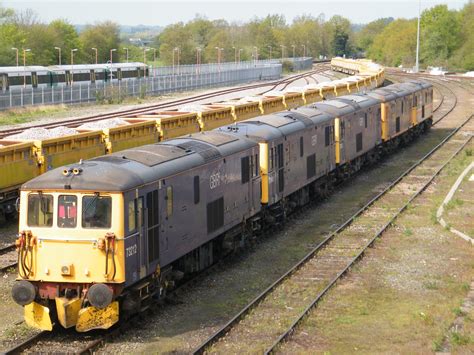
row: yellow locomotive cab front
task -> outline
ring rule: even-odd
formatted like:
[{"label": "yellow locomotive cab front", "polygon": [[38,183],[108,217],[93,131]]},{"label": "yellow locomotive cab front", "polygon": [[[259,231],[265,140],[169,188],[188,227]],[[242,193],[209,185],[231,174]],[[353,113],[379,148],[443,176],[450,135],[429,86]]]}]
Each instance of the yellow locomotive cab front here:
[{"label": "yellow locomotive cab front", "polygon": [[[123,196],[118,193],[81,193],[65,191],[21,191],[20,223],[20,233],[16,244],[19,255],[19,278],[12,291],[14,300],[24,307],[26,324],[44,330],[51,330],[56,319],[64,328],[75,327],[79,331],[87,331],[93,329],[107,329],[119,320],[119,308],[116,299],[125,280],[123,227],[121,222],[123,210]],[[55,319],[51,319],[51,314],[55,314]]]}]

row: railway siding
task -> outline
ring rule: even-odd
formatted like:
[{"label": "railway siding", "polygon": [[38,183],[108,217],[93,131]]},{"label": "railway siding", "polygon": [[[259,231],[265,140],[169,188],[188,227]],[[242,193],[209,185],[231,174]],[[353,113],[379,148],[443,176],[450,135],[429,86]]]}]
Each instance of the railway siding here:
[{"label": "railway siding", "polygon": [[225,336],[209,347],[200,348],[199,353],[203,350],[220,353],[226,352],[235,353],[261,352],[273,348],[281,334],[285,333],[289,326],[300,319],[301,315],[321,293],[331,285],[338,276],[352,264],[357,256],[363,253],[367,246],[371,244],[373,235],[377,235],[391,224],[393,219],[404,209],[406,205],[426,187],[449,160],[458,153],[461,148],[471,142],[471,138],[462,133],[467,131],[472,133],[472,117],[466,121],[465,127],[444,143],[442,148],[436,151],[402,179],[397,184],[354,220],[349,227],[342,230],[334,235],[330,241],[312,257],[298,268],[287,278],[277,285],[249,312],[238,322],[229,327]]},{"label": "railway siding", "polygon": [[[420,353],[435,352],[472,353],[474,346],[472,317],[474,313],[472,306],[473,295],[472,268],[473,249],[468,244],[435,222],[434,213],[456,178],[472,159],[469,153],[473,140],[444,169],[423,194],[415,199],[405,213],[399,217],[394,225],[344,280],[337,284],[300,325],[289,340],[278,349],[280,353],[351,353],[355,351],[365,353]],[[462,198],[467,202],[451,210],[453,217],[461,220],[473,212],[473,206],[468,204],[470,197],[464,193]]]}]

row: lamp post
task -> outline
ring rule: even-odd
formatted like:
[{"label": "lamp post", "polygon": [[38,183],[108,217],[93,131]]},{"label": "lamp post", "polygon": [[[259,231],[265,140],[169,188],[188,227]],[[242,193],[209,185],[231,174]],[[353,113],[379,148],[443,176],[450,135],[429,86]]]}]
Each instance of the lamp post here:
[{"label": "lamp post", "polygon": [[23,56],[24,72],[24,87],[26,87],[26,52],[30,52],[32,50],[28,49],[23,49]]},{"label": "lamp post", "polygon": [[110,80],[112,84],[113,75],[112,71],[113,57],[113,52],[117,51],[117,49],[110,49]]},{"label": "lamp post", "polygon": [[124,47],[123,49],[126,51],[126,63],[130,62],[129,61],[129,49]]},{"label": "lamp post", "polygon": [[153,50],[153,76],[156,77],[156,70],[155,65],[156,67],[156,48],[152,48]]},{"label": "lamp post", "polygon": [[180,72],[180,52],[181,52],[179,47],[177,47],[177,73],[179,76]]},{"label": "lamp post", "polygon": [[284,45],[280,45],[281,49],[281,58],[282,62],[284,58],[284,50],[285,46]]},{"label": "lamp post", "polygon": [[16,52],[16,65],[18,68],[19,64],[19,52],[18,48],[13,47],[13,48],[10,49],[17,51]]},{"label": "lamp post", "polygon": [[91,48],[94,52],[95,50],[95,64],[98,64],[98,49],[96,48]]},{"label": "lamp post", "polygon": [[418,73],[419,69],[419,56],[420,38],[420,25],[421,7],[421,0],[419,2],[419,9],[417,27],[417,40],[416,53],[416,57],[415,72]]},{"label": "lamp post", "polygon": [[74,72],[73,73],[74,66],[73,68],[74,62],[74,52],[78,51],[77,47],[76,49],[71,49],[71,84],[73,84],[73,78]]},{"label": "lamp post", "polygon": [[196,47],[196,73],[199,74],[200,72],[201,56],[201,49],[200,47]]},{"label": "lamp post", "polygon": [[303,50],[303,57],[306,57],[306,45],[302,44]]},{"label": "lamp post", "polygon": [[293,45],[292,44],[293,52],[293,61],[295,58],[295,47],[297,46]]},{"label": "lamp post", "polygon": [[146,52],[147,52],[151,49],[149,48],[144,48],[143,52],[144,58],[145,70],[144,74],[144,78],[148,77],[147,76],[146,73],[147,67],[146,63],[147,59],[146,56]]},{"label": "lamp post", "polygon": [[269,50],[269,58],[271,61],[272,57],[272,46],[268,46]]},{"label": "lamp post", "polygon": [[217,51],[217,58],[218,70],[220,73],[220,47],[215,47],[215,48]]},{"label": "lamp post", "polygon": [[238,61],[240,65],[241,59],[241,53],[243,50],[244,49],[239,49],[238,54]]},{"label": "lamp post", "polygon": [[[174,49],[173,47],[173,76],[175,73],[175,64],[177,61],[177,74],[179,74],[179,47],[175,47]],[[175,62],[175,52],[177,52],[177,59]]]},{"label": "lamp post", "polygon": [[255,49],[255,65],[257,64],[258,60],[258,47],[254,46],[253,48]]},{"label": "lamp post", "polygon": [[58,65],[61,65],[61,48],[59,47],[54,47],[55,49],[59,51],[58,60]]},{"label": "lamp post", "polygon": [[232,48],[234,49],[234,63],[237,64],[237,49],[234,45]]},{"label": "lamp post", "polygon": [[220,61],[220,47],[215,47],[215,48],[217,51],[217,62],[219,65]]}]

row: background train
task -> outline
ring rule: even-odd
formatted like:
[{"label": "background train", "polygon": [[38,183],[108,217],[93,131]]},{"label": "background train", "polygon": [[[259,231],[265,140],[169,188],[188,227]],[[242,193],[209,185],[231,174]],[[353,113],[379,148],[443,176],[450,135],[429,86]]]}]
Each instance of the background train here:
[{"label": "background train", "polygon": [[415,81],[390,86],[365,94],[349,95],[292,110],[261,116],[212,130],[175,138],[167,141],[125,150],[49,171],[23,185],[21,191],[18,249],[19,253],[19,279],[11,290],[16,303],[24,306],[26,323],[33,327],[52,330],[53,317],[65,328],[74,327],[79,331],[110,327],[121,317],[147,308],[152,300],[163,296],[181,277],[201,270],[270,227],[284,223],[286,216],[309,201],[326,196],[334,185],[425,131],[431,125],[433,93],[431,84]]},{"label": "background train", "polygon": [[46,67],[36,66],[0,67],[0,89],[7,92],[10,88],[19,87],[23,87],[26,82],[26,87],[49,87],[59,85],[70,85],[74,82],[90,82],[92,83],[117,79],[120,80],[131,78],[139,78],[148,75],[148,68],[145,64],[137,62],[131,63],[95,64],[59,65]]}]

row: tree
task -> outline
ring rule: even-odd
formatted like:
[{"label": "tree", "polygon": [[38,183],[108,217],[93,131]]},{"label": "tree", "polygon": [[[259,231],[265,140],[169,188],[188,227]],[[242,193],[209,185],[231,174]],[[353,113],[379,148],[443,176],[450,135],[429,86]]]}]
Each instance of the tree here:
[{"label": "tree", "polygon": [[454,52],[452,62],[455,67],[464,69],[470,71],[474,70],[474,3],[470,2],[471,3],[466,4],[462,10],[459,15],[460,31],[459,39],[460,44],[459,48]]},{"label": "tree", "polygon": [[421,25],[420,58],[423,63],[427,65],[447,65],[448,58],[450,58],[455,50],[460,45],[460,26],[458,18],[455,11],[448,10],[447,5],[439,5],[430,9],[423,11],[421,18]]},{"label": "tree", "polygon": [[[79,37],[80,41],[79,52],[76,58],[87,63],[95,63],[95,54],[90,48],[98,48],[98,63],[107,63],[110,59],[110,49],[118,49],[113,55],[113,62],[119,62],[121,55],[120,47],[119,26],[115,23],[109,21],[98,23],[98,24],[86,27],[84,31],[80,33]],[[67,60],[70,61],[70,53],[66,53]]]},{"label": "tree", "polygon": [[371,22],[364,26],[361,30],[356,36],[356,45],[359,50],[366,50],[371,47],[375,37],[382,32],[383,29],[394,20],[391,16],[390,18],[382,18]]},{"label": "tree", "polygon": [[416,20],[397,19],[386,26],[382,32],[374,37],[373,43],[369,48],[367,52],[368,57],[369,57],[380,63],[391,66],[408,65],[413,65],[415,56],[417,24]]},{"label": "tree", "polygon": [[350,55],[353,51],[353,38],[352,40],[353,35],[350,22],[349,20],[341,16],[335,15],[327,22],[325,28],[329,33],[330,40],[331,46],[331,53],[337,56]]},{"label": "tree", "polygon": [[184,24],[181,22],[179,23],[167,26],[159,36],[160,47],[159,48],[159,53],[161,61],[167,65],[171,65],[174,57],[176,64],[178,59],[177,57],[178,53],[174,48],[179,48],[180,62],[182,64],[194,62],[196,47],[191,34]]},{"label": "tree", "polygon": [[[62,54],[62,64],[66,64],[66,56],[70,53],[71,49],[79,48],[80,44],[79,37],[73,25],[72,25],[65,20],[56,20],[52,22],[47,26],[51,29],[53,36],[54,47],[58,47],[61,48]],[[55,60],[54,62],[56,63],[59,61]],[[55,57],[57,54],[55,51]]]}]

